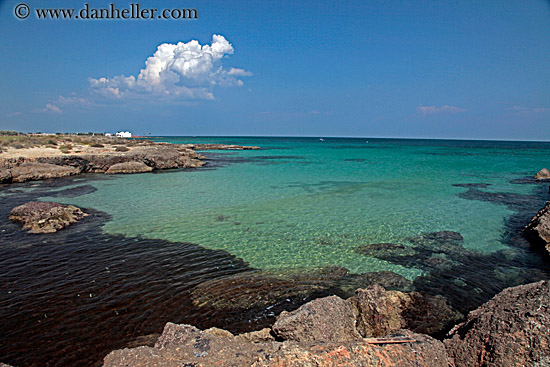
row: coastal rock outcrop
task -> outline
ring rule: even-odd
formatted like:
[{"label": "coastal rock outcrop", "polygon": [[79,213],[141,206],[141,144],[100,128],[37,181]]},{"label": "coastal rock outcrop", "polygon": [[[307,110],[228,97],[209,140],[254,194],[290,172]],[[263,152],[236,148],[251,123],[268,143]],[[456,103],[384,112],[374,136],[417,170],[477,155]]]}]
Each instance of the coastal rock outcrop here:
[{"label": "coastal rock outcrop", "polygon": [[117,174],[122,173],[126,174],[137,173],[150,172],[154,169],[146,165],[145,163],[136,161],[132,161],[130,162],[118,163],[111,166],[105,173],[108,174]]},{"label": "coastal rock outcrop", "polygon": [[377,337],[389,334],[404,328],[417,332],[434,335],[440,333],[464,316],[451,308],[442,297],[424,295],[417,292],[386,291],[382,286],[374,285],[364,289],[355,290],[357,295],[346,300],[352,304],[356,311],[356,328],[363,337]]},{"label": "coastal rock outcrop", "polygon": [[75,206],[49,202],[32,201],[16,207],[11,210],[9,219],[15,222],[23,223],[23,229],[27,230],[31,233],[53,233],[66,227],[78,221],[88,215]]},{"label": "coastal rock outcrop", "polygon": [[454,328],[444,342],[450,357],[454,359],[456,367],[489,366],[550,366],[550,298],[550,282],[546,281],[539,282],[505,289],[488,302],[470,313],[465,321]]},{"label": "coastal rock outcrop", "polygon": [[258,367],[293,366],[297,367],[314,366],[321,367],[338,366],[435,366],[448,367],[448,357],[442,343],[426,335],[416,334],[406,330],[400,331],[399,335],[394,335],[390,340],[402,341],[395,344],[384,340],[359,340],[341,343],[328,342],[320,343],[277,342],[273,341],[253,343],[236,337],[212,334],[189,325],[179,325],[168,323],[154,347],[142,347],[113,351],[104,358],[104,367],[141,366],[175,367],[188,366],[251,366]]},{"label": "coastal rock outcrop", "polygon": [[546,169],[548,168],[543,168],[535,175],[535,179],[550,179],[550,170]]},{"label": "coastal rock outcrop", "polygon": [[524,229],[525,234],[529,240],[533,245],[542,247],[549,256],[550,254],[550,200],[545,205],[536,215],[531,221]]},{"label": "coastal rock outcrop", "polygon": [[11,172],[9,169],[3,168],[0,167],[0,184],[5,183],[7,183],[11,182],[11,176],[12,178]]},{"label": "coastal rock outcrop", "polygon": [[33,180],[40,180],[44,179],[64,177],[78,174],[80,171],[78,168],[69,166],[61,166],[53,164],[45,163],[26,162],[10,169],[11,177],[11,182],[23,182]]},{"label": "coastal rock outcrop", "polygon": [[291,312],[283,311],[278,317],[272,328],[275,334],[282,339],[300,342],[339,342],[356,340],[360,340],[361,336],[357,331],[355,327],[355,318],[354,311],[350,304],[341,298],[336,296],[331,296],[314,300]]}]

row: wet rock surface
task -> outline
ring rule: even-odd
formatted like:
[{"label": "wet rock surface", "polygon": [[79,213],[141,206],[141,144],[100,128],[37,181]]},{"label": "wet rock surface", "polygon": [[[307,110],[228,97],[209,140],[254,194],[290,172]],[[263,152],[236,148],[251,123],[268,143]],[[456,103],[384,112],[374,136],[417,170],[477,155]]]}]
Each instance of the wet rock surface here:
[{"label": "wet rock surface", "polygon": [[544,251],[546,255],[550,255],[550,201],[548,201],[543,208],[542,208],[525,228],[524,231],[528,239],[537,247]]},{"label": "wet rock surface", "polygon": [[65,205],[57,203],[49,202],[32,201],[16,207],[11,210],[9,218],[14,222],[23,223],[23,229],[27,230],[31,233],[54,233],[74,223],[87,216],[81,209],[71,205]]},{"label": "wet rock surface", "polygon": [[550,335],[548,331],[550,327],[550,284],[547,280],[535,283],[529,284],[506,289],[485,304],[470,313],[465,321],[454,328],[450,333],[445,343],[448,353],[454,359],[456,367],[485,366],[550,366]]}]

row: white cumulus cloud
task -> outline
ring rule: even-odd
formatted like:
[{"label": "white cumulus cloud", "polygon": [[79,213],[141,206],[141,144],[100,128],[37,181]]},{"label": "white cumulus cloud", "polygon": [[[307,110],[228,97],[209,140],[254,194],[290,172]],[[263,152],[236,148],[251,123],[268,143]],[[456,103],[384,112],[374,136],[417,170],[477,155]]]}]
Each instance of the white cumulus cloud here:
[{"label": "white cumulus cloud", "polygon": [[155,53],[146,60],[145,66],[138,75],[92,78],[88,79],[92,92],[101,96],[114,99],[135,98],[150,98],[171,99],[175,98],[184,99],[214,99],[212,90],[215,85],[226,86],[242,86],[243,82],[239,78],[253,75],[252,73],[240,68],[224,68],[221,64],[224,57],[234,53],[234,47],[222,35],[213,35],[211,44],[201,45],[198,41],[193,40],[186,43],[180,42],[176,44],[166,43],[160,45]]},{"label": "white cumulus cloud", "polygon": [[442,113],[457,113],[466,111],[466,109],[454,106],[446,105],[440,106],[442,107],[432,106],[423,106],[423,105],[416,108],[417,112],[421,113],[424,115],[428,115]]}]

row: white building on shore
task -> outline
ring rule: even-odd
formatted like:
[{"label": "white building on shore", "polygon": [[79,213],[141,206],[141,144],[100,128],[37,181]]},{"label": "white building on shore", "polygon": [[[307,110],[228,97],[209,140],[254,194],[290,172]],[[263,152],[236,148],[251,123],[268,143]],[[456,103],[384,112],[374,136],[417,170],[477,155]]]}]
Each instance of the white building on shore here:
[{"label": "white building on shore", "polygon": [[131,132],[127,131],[126,132],[122,131],[120,131],[116,133],[116,137],[129,138],[133,137],[132,136]]}]

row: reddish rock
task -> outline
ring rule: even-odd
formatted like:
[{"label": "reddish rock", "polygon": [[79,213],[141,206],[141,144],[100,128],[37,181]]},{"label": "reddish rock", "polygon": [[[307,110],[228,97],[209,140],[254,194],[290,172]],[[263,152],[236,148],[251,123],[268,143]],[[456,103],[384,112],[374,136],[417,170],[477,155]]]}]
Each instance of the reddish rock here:
[{"label": "reddish rock", "polygon": [[344,300],[336,296],[332,296],[314,300],[291,312],[283,311],[278,317],[272,328],[275,334],[281,339],[302,342],[339,342],[356,340],[360,340],[361,336],[355,328],[355,318],[352,307]]},{"label": "reddish rock", "polygon": [[241,367],[297,367],[314,366],[318,367],[349,366],[393,366],[398,367],[419,366],[448,367],[448,360],[445,349],[442,343],[426,335],[416,334],[403,329],[396,338],[405,342],[393,344],[389,343],[372,344],[361,339],[342,343],[327,342],[321,343],[300,343],[292,341],[278,342],[273,341],[254,343],[234,337],[220,336],[201,331],[189,325],[179,325],[168,323],[154,347],[141,347],[114,351],[104,358],[104,367],[150,366],[163,367],[199,366],[204,367],[224,366]]},{"label": "reddish rock", "polygon": [[505,289],[488,302],[470,313],[465,321],[454,328],[448,335],[448,339],[444,342],[450,357],[454,359],[456,367],[495,366],[550,366],[550,282],[544,281],[534,283]]},{"label": "reddish rock", "polygon": [[80,209],[74,206],[50,202],[45,202],[31,201],[12,209],[10,213],[10,221],[23,223],[23,229],[27,230],[31,233],[52,233],[62,229],[78,221],[88,215]]}]

